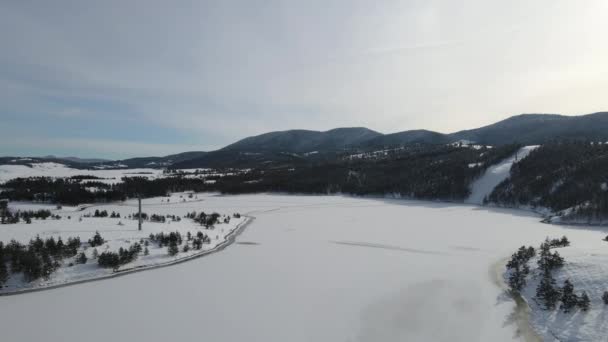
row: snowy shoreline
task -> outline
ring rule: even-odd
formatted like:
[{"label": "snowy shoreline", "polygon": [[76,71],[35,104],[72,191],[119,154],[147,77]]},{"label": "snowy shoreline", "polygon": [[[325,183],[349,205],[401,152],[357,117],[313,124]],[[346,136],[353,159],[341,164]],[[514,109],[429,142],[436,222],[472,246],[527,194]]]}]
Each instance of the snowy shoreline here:
[{"label": "snowy shoreline", "polygon": [[532,314],[531,309],[524,297],[519,294],[510,291],[504,279],[504,272],[508,259],[510,258],[506,257],[501,259],[492,265],[489,272],[492,279],[497,286],[503,290],[505,295],[512,299],[516,304],[510,317],[517,327],[517,334],[527,342],[542,342],[542,338],[534,328],[532,324],[531,317]]},{"label": "snowy shoreline", "polygon": [[33,288],[11,290],[0,292],[0,296],[11,296],[61,288],[81,284],[109,279],[128,275],[134,273],[167,267],[186,262],[218,252],[224,249],[233,243],[236,237],[244,231],[248,225],[254,221],[255,217],[248,215],[242,215],[246,219],[239,223],[230,233],[225,236],[225,240],[211,249],[207,250],[170,261],[155,264],[141,265],[119,270],[109,274],[101,275],[58,284],[37,286]]}]

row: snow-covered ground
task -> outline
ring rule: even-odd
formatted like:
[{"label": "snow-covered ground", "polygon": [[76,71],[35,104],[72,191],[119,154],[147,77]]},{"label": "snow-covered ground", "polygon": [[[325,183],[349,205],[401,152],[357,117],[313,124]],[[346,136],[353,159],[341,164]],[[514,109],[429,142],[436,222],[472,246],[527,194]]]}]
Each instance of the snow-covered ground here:
[{"label": "snow-covered ground", "polygon": [[[555,310],[544,310],[540,303],[535,298],[536,288],[541,278],[541,272],[536,265],[538,257],[532,258],[528,264],[532,270],[531,275],[527,277],[527,284],[521,294],[531,308],[531,324],[539,333],[545,341],[606,341],[608,334],[608,310],[602,299],[603,292],[608,290],[608,242],[604,241],[599,238],[591,240],[585,239],[580,239],[575,235],[567,234],[573,244],[569,247],[555,249],[565,260],[565,265],[561,268],[551,271],[557,286],[561,288],[567,278],[573,284],[575,293],[579,296],[584,290],[588,295],[592,305],[587,312],[575,309],[568,313],[564,313],[559,308],[559,304]],[[506,280],[509,273],[505,273]],[[540,241],[534,245],[539,246]]]},{"label": "snow-covered ground", "polygon": [[518,161],[524,158],[533,150],[539,146],[525,146],[518,150],[515,154],[495,165],[489,167],[483,175],[472,184],[471,189],[471,194],[468,199],[465,200],[466,203],[477,204],[482,204],[485,198],[492,192],[495,187],[508,177],[512,165]]},{"label": "snow-covered ground", "polygon": [[[0,240],[6,244],[13,239],[24,244],[37,236],[43,239],[61,237],[64,242],[70,237],[80,237],[83,246],[78,252],[84,252],[89,260],[86,264],[77,264],[74,258],[64,260],[63,265],[46,280],[42,279],[32,282],[24,282],[20,274],[13,275],[1,290],[0,294],[28,289],[52,286],[113,275],[113,270],[99,267],[92,256],[95,248],[100,255],[104,251],[117,251],[120,247],[128,249],[131,244],[148,239],[150,234],[180,232],[185,242],[188,231],[194,236],[200,231],[210,238],[210,242],[203,245],[201,250],[191,249],[186,252],[182,251],[183,246],[179,246],[181,252],[174,256],[168,256],[167,247],[160,248],[154,241],[148,241],[149,255],[140,254],[136,260],[119,267],[121,272],[166,264],[208,252],[226,241],[226,237],[246,221],[246,217],[230,218],[228,223],[220,222],[211,229],[207,229],[190,219],[182,218],[185,214],[193,211],[211,213],[205,206],[204,200],[196,195],[189,199],[189,194],[177,193],[169,197],[156,197],[142,201],[142,211],[150,215],[175,215],[181,217],[178,222],[168,218],[164,224],[144,220],[143,229],[138,231],[138,221],[127,217],[137,212],[137,201],[128,201],[116,204],[81,207],[64,207],[59,210],[52,206],[42,204],[10,203],[11,210],[27,210],[50,209],[53,215],[60,215],[61,219],[32,220],[31,225],[24,222],[18,224],[0,225]],[[86,242],[93,237],[97,230],[106,241],[102,246],[91,248]],[[109,218],[90,217],[96,210],[119,213],[121,218]],[[232,217],[234,212],[222,213]]]},{"label": "snow-covered ground", "polygon": [[[133,340],[158,341],[188,340],[231,341],[503,341],[521,340],[511,319],[515,304],[495,282],[490,270],[519,246],[542,241],[546,237],[568,236],[575,247],[594,246],[606,233],[542,224],[534,214],[522,211],[455,204],[332,196],[245,195],[239,196],[199,195],[200,202],[182,204],[187,210],[248,213],[256,218],[233,244],[221,252],[170,267],[135,273],[127,276],[19,296],[0,297],[1,337],[8,341],[81,341],[84,335],[87,341]],[[608,334],[603,324],[593,328],[604,336]],[[154,202],[156,212],[170,207]]]},{"label": "snow-covered ground", "polygon": [[121,181],[122,177],[145,177],[151,179],[161,177],[163,170],[159,169],[151,169],[145,168],[139,169],[87,170],[74,169],[62,164],[50,162],[44,163],[34,163],[31,167],[24,165],[0,165],[0,182],[4,182],[8,180],[20,177],[22,178],[33,177],[68,177],[80,175],[88,175],[103,178],[97,181],[108,183],[116,183]]}]

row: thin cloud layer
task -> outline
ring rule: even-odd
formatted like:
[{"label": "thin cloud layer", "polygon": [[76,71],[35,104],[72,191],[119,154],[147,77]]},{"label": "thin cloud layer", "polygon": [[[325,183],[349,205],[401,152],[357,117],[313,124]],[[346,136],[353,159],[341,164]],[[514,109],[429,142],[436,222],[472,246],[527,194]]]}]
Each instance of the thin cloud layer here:
[{"label": "thin cloud layer", "polygon": [[[473,0],[461,2],[445,1],[171,1],[108,1],[89,3],[78,1],[21,1],[0,3],[0,120],[0,154],[75,154],[81,156],[120,157],[180,152],[185,147],[206,151],[249,135],[292,128],[325,130],[342,126],[364,126],[384,132],[423,128],[447,132],[484,125],[513,114],[535,112],[581,114],[605,109],[605,94],[608,87],[608,45],[603,43],[608,29],[606,1],[492,1]],[[102,147],[124,143],[120,152]],[[72,141],[74,145],[56,143]]]}]

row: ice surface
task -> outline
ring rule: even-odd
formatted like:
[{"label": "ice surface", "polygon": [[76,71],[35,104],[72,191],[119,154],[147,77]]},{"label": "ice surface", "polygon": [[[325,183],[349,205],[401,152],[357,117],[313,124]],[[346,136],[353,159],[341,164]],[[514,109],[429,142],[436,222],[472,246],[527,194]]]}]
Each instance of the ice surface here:
[{"label": "ice surface", "polygon": [[205,340],[210,341],[503,341],[519,340],[510,318],[514,305],[491,278],[490,268],[521,245],[541,241],[547,236],[568,235],[573,245],[585,246],[603,237],[601,232],[541,224],[537,216],[523,211],[414,201],[379,199],[360,199],[336,196],[291,196],[267,195],[226,196],[208,195],[190,206],[208,211],[249,213],[257,218],[231,246],[219,253],[170,267],[133,274],[123,277],[35,293],[0,298],[2,339],[8,341],[151,341]]}]

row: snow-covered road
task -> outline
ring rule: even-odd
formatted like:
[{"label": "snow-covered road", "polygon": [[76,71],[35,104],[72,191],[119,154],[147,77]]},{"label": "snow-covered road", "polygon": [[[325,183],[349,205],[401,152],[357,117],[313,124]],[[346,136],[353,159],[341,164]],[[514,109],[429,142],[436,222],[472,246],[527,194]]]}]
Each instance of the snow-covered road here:
[{"label": "snow-covered road", "polygon": [[541,242],[546,236],[568,235],[574,245],[597,240],[603,235],[598,231],[576,230],[539,223],[538,217],[526,212],[461,205],[412,201],[324,196],[247,195],[243,196],[209,196],[204,202],[209,211],[253,213],[256,219],[234,244],[220,253],[174,266],[103,281],[18,296],[0,298],[0,326],[3,340],[14,342],[29,341],[162,341],[185,340],[239,341],[516,341],[516,328],[508,319],[515,305],[492,280],[488,273],[491,267],[521,245]]}]

